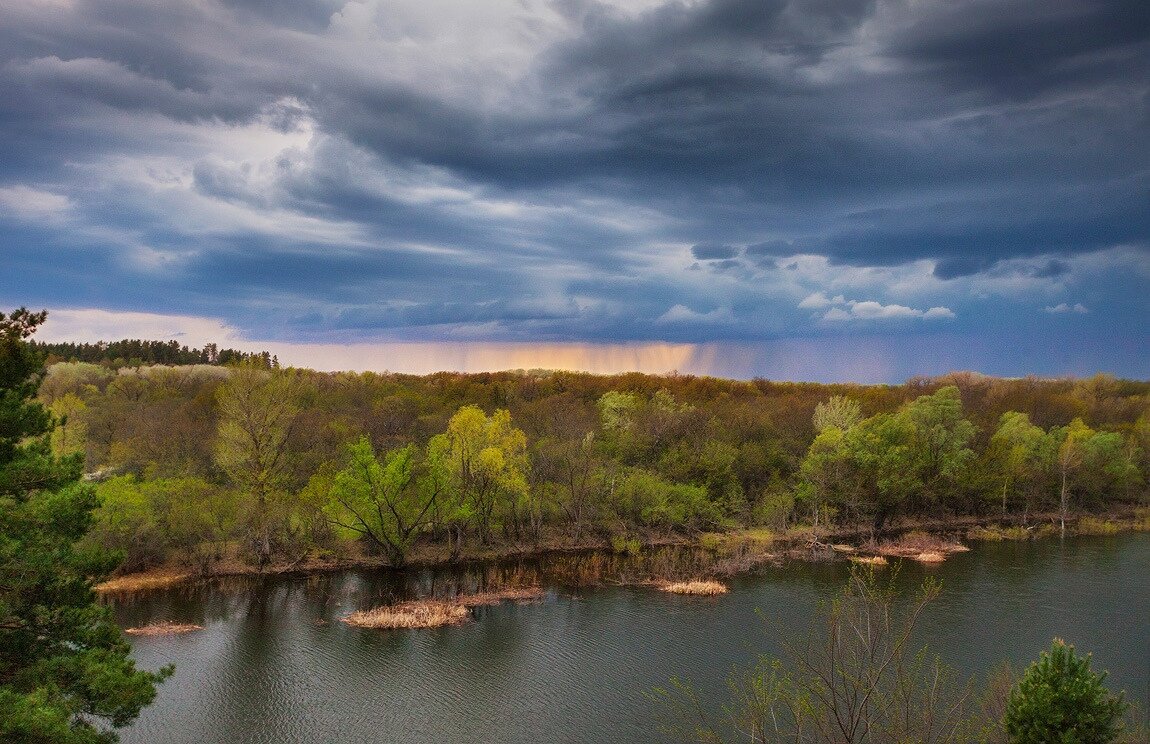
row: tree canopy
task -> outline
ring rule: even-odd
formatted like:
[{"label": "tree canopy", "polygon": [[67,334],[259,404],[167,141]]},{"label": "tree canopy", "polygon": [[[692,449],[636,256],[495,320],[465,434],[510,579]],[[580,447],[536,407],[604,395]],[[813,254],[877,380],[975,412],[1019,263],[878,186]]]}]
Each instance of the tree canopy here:
[{"label": "tree canopy", "polygon": [[83,459],[78,455],[54,457],[51,446],[52,417],[34,398],[42,372],[40,355],[26,342],[47,315],[20,309],[8,315],[0,313],[0,740],[13,743],[82,744],[117,740],[110,728],[129,724],[154,697],[154,685],[169,672],[155,674],[135,669],[128,647],[107,608],[95,603],[92,582],[117,566],[121,556],[98,550],[80,550],[75,546],[92,525],[92,511],[99,505],[93,488],[79,484]]}]

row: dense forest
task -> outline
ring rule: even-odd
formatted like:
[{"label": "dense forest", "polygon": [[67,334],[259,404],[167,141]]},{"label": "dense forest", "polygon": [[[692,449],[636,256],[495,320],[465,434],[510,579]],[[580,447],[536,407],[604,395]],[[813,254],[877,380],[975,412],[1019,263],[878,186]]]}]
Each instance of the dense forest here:
[{"label": "dense forest", "polygon": [[996,515],[1017,523],[1145,503],[1150,472],[1150,383],[1101,375],[1087,379],[998,379],[965,372],[892,386],[739,381],[680,375],[598,375],[551,371],[426,375],[329,373],[275,368],[258,358],[235,367],[206,365],[122,367],[81,362],[54,363],[40,387],[39,397],[59,421],[51,443],[59,455],[81,452],[102,502],[90,540],[126,552],[128,570],[181,561],[204,571],[225,558],[259,567],[311,558],[373,555],[396,566],[428,546],[455,557],[501,546],[615,543],[743,528],[854,526],[880,530],[911,519]]}]

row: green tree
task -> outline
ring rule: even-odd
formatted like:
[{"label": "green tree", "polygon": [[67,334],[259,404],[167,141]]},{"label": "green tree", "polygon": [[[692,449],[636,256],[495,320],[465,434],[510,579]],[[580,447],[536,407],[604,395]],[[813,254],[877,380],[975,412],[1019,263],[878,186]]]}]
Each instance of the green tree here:
[{"label": "green tree", "polygon": [[1095,673],[1090,668],[1090,655],[1078,656],[1072,646],[1056,638],[1049,651],[1042,652],[1039,659],[1030,666],[1010,693],[1005,716],[1005,728],[1012,744],[1105,744],[1116,739],[1122,728],[1122,718],[1128,707],[1122,694],[1112,695],[1103,684],[1107,673]]},{"label": "green tree", "polygon": [[502,514],[511,513],[512,517],[525,502],[530,509],[530,492],[527,475],[530,468],[525,433],[512,425],[510,414],[506,409],[498,409],[489,418],[478,406],[470,405],[459,409],[449,422],[447,431],[432,438],[428,446],[428,457],[434,467],[440,468],[446,473],[454,498],[452,507],[448,509],[449,519],[456,524],[457,550],[461,524],[470,524],[475,527],[483,544],[488,544]]},{"label": "green tree", "polygon": [[995,480],[1001,483],[1001,507],[1004,515],[1008,508],[1008,497],[1012,491],[1021,492],[1025,495],[1028,508],[1035,484],[1042,481],[1043,473],[1049,470],[1055,458],[1055,446],[1052,438],[1038,426],[1032,424],[1027,414],[1009,410],[1001,416],[999,426],[989,442],[987,455]]},{"label": "green tree", "polygon": [[910,457],[923,485],[922,496],[927,503],[953,503],[958,494],[957,489],[974,458],[974,452],[968,447],[976,431],[974,425],[963,416],[960,392],[956,385],[942,388],[932,395],[922,396],[910,403],[900,414],[911,423]]},{"label": "green tree", "polygon": [[0,741],[13,744],[92,744],[118,740],[109,728],[127,725],[155,697],[154,685],[171,672],[150,673],[136,670],[127,645],[107,608],[96,603],[91,583],[113,570],[119,557],[105,552],[77,549],[76,544],[89,529],[97,500],[93,489],[78,484],[82,466],[79,456],[55,458],[50,451],[51,418],[41,405],[33,401],[41,374],[41,360],[26,341],[47,315],[20,309],[6,316],[0,312]]},{"label": "green tree", "polygon": [[722,524],[722,512],[718,505],[709,499],[705,488],[695,485],[671,482],[650,471],[636,468],[626,470],[614,489],[612,505],[618,515],[627,523],[666,529],[683,529],[696,530],[714,528]]},{"label": "green tree", "polygon": [[69,455],[84,451],[86,430],[86,424],[82,417],[87,409],[86,402],[74,393],[68,392],[52,401],[48,408],[57,422],[51,438],[54,453],[60,456]]},{"label": "green tree", "polygon": [[329,500],[323,509],[329,520],[340,529],[351,534],[368,538],[385,554],[393,566],[402,566],[413,542],[431,524],[436,512],[434,508],[443,488],[443,481],[435,472],[419,473],[415,447],[411,445],[386,453],[381,461],[376,455],[367,437],[362,437],[349,448],[347,464],[336,475],[328,492]]},{"label": "green tree", "polygon": [[219,422],[215,454],[217,463],[230,477],[235,484],[253,497],[249,529],[260,569],[270,561],[277,535],[287,521],[283,512],[289,475],[288,446],[290,434],[300,414],[299,402],[300,386],[298,379],[290,373],[265,371],[251,366],[244,366],[236,369],[218,392]]},{"label": "green tree", "polygon": [[1061,531],[1065,532],[1065,523],[1071,496],[1071,486],[1073,477],[1077,475],[1085,463],[1088,450],[1087,443],[1097,433],[1077,417],[1066,427],[1059,428],[1053,433],[1058,443],[1056,463],[1060,482],[1059,502]]}]

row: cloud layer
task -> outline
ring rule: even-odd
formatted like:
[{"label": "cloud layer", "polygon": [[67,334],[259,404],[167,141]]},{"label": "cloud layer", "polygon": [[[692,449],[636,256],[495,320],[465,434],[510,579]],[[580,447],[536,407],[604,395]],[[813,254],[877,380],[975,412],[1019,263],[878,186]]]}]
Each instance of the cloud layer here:
[{"label": "cloud layer", "polygon": [[442,341],[757,343],[790,339],[813,343],[876,333],[894,348],[918,348],[923,333],[991,343],[1014,372],[1045,371],[1052,365],[1014,342],[1024,336],[1054,345],[1092,341],[1130,352],[1096,361],[1122,373],[1149,377],[1150,205],[1150,6],[1141,0],[965,0],[703,0],[687,1],[505,0],[477,3],[442,0],[30,0],[0,6],[0,294],[7,303],[218,318],[250,338],[289,342]]}]

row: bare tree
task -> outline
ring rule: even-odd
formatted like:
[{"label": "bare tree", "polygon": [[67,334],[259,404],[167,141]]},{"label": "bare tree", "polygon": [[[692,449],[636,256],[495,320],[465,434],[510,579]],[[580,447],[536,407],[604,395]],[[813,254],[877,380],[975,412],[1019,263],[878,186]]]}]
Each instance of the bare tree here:
[{"label": "bare tree", "polygon": [[924,744],[955,744],[973,739],[984,726],[969,682],[961,684],[954,672],[924,649],[914,650],[911,637],[921,613],[940,593],[940,584],[928,578],[911,603],[901,603],[890,579],[882,584],[871,569],[854,570],[844,590],[824,607],[807,633],[784,642],[784,659],[762,657],[754,667],[730,681],[733,697],[723,716],[716,717],[701,704],[691,685],[677,680],[655,693],[675,710],[677,723],[668,730],[682,739],[706,742],[790,742],[794,744],[883,744],[909,741]]}]

